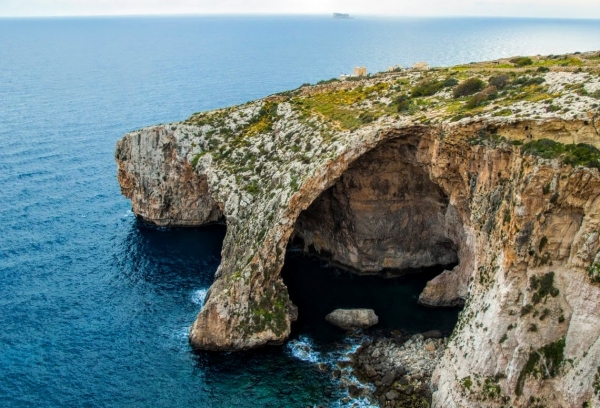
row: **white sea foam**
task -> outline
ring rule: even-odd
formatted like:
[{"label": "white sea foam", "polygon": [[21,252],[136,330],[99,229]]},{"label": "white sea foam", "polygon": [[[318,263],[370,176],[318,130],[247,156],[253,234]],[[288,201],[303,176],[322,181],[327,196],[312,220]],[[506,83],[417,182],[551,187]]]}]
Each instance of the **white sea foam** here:
[{"label": "white sea foam", "polygon": [[204,305],[205,300],[207,293],[207,289],[201,289],[194,291],[191,296],[191,301],[195,304],[202,306]]},{"label": "white sea foam", "polygon": [[300,360],[309,362],[313,363],[317,363],[321,362],[321,358],[320,353],[314,350],[314,346],[312,340],[306,336],[301,336],[296,340],[292,340],[287,343],[287,347],[291,354],[296,358]]}]

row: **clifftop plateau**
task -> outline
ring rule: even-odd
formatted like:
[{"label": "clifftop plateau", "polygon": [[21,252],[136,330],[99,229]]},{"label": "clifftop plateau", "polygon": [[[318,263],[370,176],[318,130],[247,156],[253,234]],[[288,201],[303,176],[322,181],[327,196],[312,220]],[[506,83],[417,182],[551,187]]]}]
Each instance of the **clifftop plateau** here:
[{"label": "clifftop plateau", "polygon": [[432,377],[433,407],[498,407],[503,406],[600,407],[600,127],[600,52],[555,56],[522,57],[443,68],[383,73],[348,81],[326,81],[237,106],[193,115],[185,122],[153,126],[127,134],[116,144],[118,178],[123,194],[131,199],[135,216],[159,226],[197,226],[224,220],[227,226],[221,262],[203,308],[189,332],[192,346],[208,350],[239,350],[285,342],[295,310],[280,275],[289,239],[304,243],[304,248],[359,274],[395,274],[407,268],[458,264],[430,281],[418,300],[428,306],[466,305]]}]

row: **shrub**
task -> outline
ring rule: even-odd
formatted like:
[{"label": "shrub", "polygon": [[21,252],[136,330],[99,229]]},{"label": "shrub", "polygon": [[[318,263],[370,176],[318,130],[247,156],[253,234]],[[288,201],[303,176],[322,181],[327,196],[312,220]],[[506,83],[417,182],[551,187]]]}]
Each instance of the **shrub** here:
[{"label": "shrub", "polygon": [[411,101],[410,97],[409,97],[405,95],[400,95],[402,96],[397,97],[395,101],[395,102],[397,106],[398,113],[409,110],[412,101]]},{"label": "shrub", "polygon": [[546,106],[546,111],[549,112],[555,112],[560,110],[562,108],[560,107],[552,104],[547,107]]},{"label": "shrub", "polygon": [[537,69],[537,72],[542,72],[540,73],[548,72],[551,70],[547,67],[541,66]]},{"label": "shrub", "polygon": [[317,82],[317,85],[328,84],[328,83],[339,82],[339,79],[335,78],[332,78],[328,80],[321,80]]},{"label": "shrub", "polygon": [[489,86],[482,91],[476,94],[468,100],[465,106],[468,110],[481,105],[486,101],[491,99],[495,99],[498,95],[497,90],[494,86]]},{"label": "shrub", "polygon": [[588,268],[588,274],[590,278],[591,281],[595,283],[599,283],[600,281],[600,263],[592,263]]},{"label": "shrub", "polygon": [[359,115],[358,119],[364,124],[372,122],[376,119],[375,115],[371,112],[363,112]]},{"label": "shrub", "polygon": [[495,75],[489,78],[489,84],[495,87],[499,90],[500,90],[504,88],[508,85],[509,81],[510,78],[508,74],[498,74],[500,75]]},{"label": "shrub", "polygon": [[416,85],[411,91],[411,95],[414,97],[422,97],[429,96],[433,95],[439,91],[444,87],[444,82],[440,81],[425,81]]},{"label": "shrub", "polygon": [[485,96],[481,91],[470,98],[465,105],[466,109],[471,109],[481,105],[486,101],[487,101],[487,96]]},{"label": "shrub", "polygon": [[527,65],[532,65],[533,63],[532,59],[528,57],[517,57],[510,60],[510,62],[514,64],[518,67],[529,66]]},{"label": "shrub", "polygon": [[565,339],[564,337],[552,343],[548,344],[538,350],[534,350],[530,352],[529,358],[518,377],[515,392],[517,396],[521,396],[523,391],[523,387],[527,376],[541,374],[542,378],[550,378],[555,377],[558,373],[559,369],[563,362],[564,358]]},{"label": "shrub", "polygon": [[530,284],[532,289],[536,291],[532,296],[532,300],[534,304],[538,304],[548,296],[557,297],[560,291],[553,285],[554,281],[554,272],[549,272],[539,277],[533,275],[530,279]]},{"label": "shrub", "polygon": [[456,86],[459,82],[456,78],[450,77],[444,81],[444,87],[451,87]]},{"label": "shrub", "polygon": [[466,80],[461,83],[455,88],[453,94],[454,98],[458,98],[466,96],[472,95],[482,90],[485,86],[484,82],[478,78],[473,77]]},{"label": "shrub", "polygon": [[520,77],[516,79],[511,83],[514,85],[520,85],[524,86],[535,85],[539,85],[545,82],[545,79],[541,77],[531,77],[526,75]]},{"label": "shrub", "polygon": [[531,304],[527,304],[521,308],[520,315],[521,317],[525,316],[533,311],[533,307]]},{"label": "shrub", "polygon": [[547,245],[548,240],[546,236],[543,236],[540,241],[539,246],[539,252],[541,253],[546,245]]}]

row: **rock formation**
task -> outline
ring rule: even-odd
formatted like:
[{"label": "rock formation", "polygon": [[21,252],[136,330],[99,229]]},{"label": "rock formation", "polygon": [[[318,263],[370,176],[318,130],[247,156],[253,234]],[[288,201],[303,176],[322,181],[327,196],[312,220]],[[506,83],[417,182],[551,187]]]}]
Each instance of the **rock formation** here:
[{"label": "rock formation", "polygon": [[377,324],[379,320],[373,309],[336,309],[324,318],[330,323],[345,330],[365,329],[373,326]]},{"label": "rock formation", "polygon": [[600,81],[597,54],[533,57],[531,67],[507,69],[489,62],[450,68],[380,74],[358,81],[336,82],[301,88],[235,107],[199,114],[182,123],[155,126],[130,133],[117,143],[118,179],[138,218],[163,226],[190,226],[225,220],[227,227],[221,262],[203,308],[189,332],[193,347],[210,350],[238,350],[284,342],[296,311],[279,274],[290,237],[302,239],[306,248],[356,272],[374,274],[439,264],[459,264],[431,280],[419,298],[421,303],[432,306],[466,304],[432,379],[433,403],[435,407],[498,406],[600,406],[597,394],[600,389],[600,150]]}]

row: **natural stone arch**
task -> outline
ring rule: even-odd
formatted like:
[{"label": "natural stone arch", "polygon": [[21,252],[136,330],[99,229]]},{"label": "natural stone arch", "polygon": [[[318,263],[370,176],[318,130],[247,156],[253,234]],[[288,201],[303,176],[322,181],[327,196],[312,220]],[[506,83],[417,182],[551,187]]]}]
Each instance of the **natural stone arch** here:
[{"label": "natural stone arch", "polygon": [[[358,144],[321,168],[316,170],[314,176],[307,179],[290,199],[285,208],[269,227],[261,247],[250,255],[249,261],[245,266],[239,262],[241,248],[234,247],[230,240],[239,235],[242,224],[237,225],[228,218],[228,231],[224,246],[223,261],[217,273],[217,279],[208,294],[206,304],[192,327],[190,334],[191,343],[196,347],[207,349],[245,349],[264,344],[280,343],[289,335],[291,320],[288,312],[292,307],[286,288],[280,276],[287,244],[294,231],[298,217],[320,196],[338,181],[350,166],[366,154],[396,140],[400,145],[411,146],[413,165],[419,167],[423,180],[437,180],[434,169],[430,164],[439,147],[439,130],[422,125],[370,133]],[[432,287],[422,302],[432,306],[450,306],[462,303],[466,295],[471,263],[463,262],[453,271],[447,271],[438,278],[443,284]],[[466,254],[465,259],[472,260],[471,250],[463,247],[467,234],[462,227],[462,215],[452,204],[444,215],[449,220],[444,224],[451,241],[456,243],[459,256]],[[441,183],[436,188],[451,201],[457,196],[455,185],[450,188]]]},{"label": "natural stone arch", "polygon": [[[227,219],[227,235],[221,264],[206,304],[191,331],[191,344],[204,349],[240,350],[284,341],[290,331],[289,298],[279,275],[286,247],[298,216],[324,191],[331,187],[356,159],[388,140],[415,137],[420,139],[415,156],[429,178],[445,192],[463,225],[459,251],[460,264],[454,271],[443,273],[429,283],[420,300],[431,298],[438,304],[463,293],[467,303],[432,380],[434,406],[468,406],[479,403],[478,394],[464,394],[463,379],[470,375],[485,380],[495,378],[504,396],[514,395],[517,384],[526,384],[524,393],[513,400],[515,406],[525,406],[530,396],[538,392],[556,395],[557,404],[580,406],[592,396],[593,369],[600,364],[598,311],[600,307],[598,286],[589,280],[586,268],[599,262],[600,180],[597,170],[523,154],[519,146],[502,140],[501,135],[516,142],[527,137],[554,137],[556,126],[567,131],[575,141],[586,127],[575,122],[540,121],[526,126],[510,123],[493,129],[491,123],[455,123],[443,128],[401,124],[380,130],[382,124],[344,135],[347,139],[323,152],[323,156],[308,166],[299,189],[282,189],[278,206],[267,207],[264,195],[242,203],[239,194],[214,180],[228,174],[215,165],[191,166],[194,153],[191,140],[184,137],[185,125],[149,128],[127,135],[117,146],[119,177],[124,192],[144,208],[145,203],[160,203],[161,191],[185,192],[180,183],[185,177],[162,177],[161,171],[168,170],[177,172],[189,168],[207,180],[208,190],[199,198],[212,207],[215,203]],[[555,343],[564,345],[564,357],[588,371],[571,369],[565,374],[535,385],[535,378],[522,374],[529,354]],[[520,308],[534,301],[533,280],[551,273],[559,296],[547,299],[551,315],[538,333],[529,331],[535,315],[520,313]],[[174,167],[163,167],[172,157],[178,161]],[[179,212],[176,200],[170,208]]]}]

